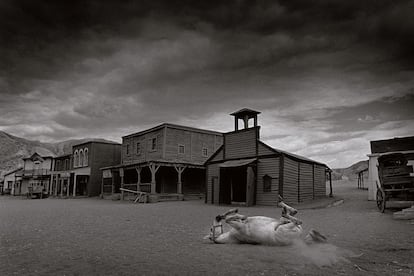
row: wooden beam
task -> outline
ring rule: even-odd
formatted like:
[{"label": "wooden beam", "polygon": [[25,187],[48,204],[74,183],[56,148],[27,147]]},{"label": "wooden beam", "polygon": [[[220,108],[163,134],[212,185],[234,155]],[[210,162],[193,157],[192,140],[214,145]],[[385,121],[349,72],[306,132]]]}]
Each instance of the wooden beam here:
[{"label": "wooden beam", "polygon": [[140,167],[136,167],[135,170],[136,168],[137,176],[137,191],[140,191],[141,177],[141,172],[142,168]]},{"label": "wooden beam", "polygon": [[175,165],[174,167],[178,174],[177,192],[178,194],[182,194],[182,182],[181,178],[182,172],[187,168],[184,166],[179,166]]},{"label": "wooden beam", "polygon": [[150,163],[149,167],[151,172],[151,194],[155,194],[156,192],[156,173],[160,167],[162,165],[158,165],[154,163]]}]

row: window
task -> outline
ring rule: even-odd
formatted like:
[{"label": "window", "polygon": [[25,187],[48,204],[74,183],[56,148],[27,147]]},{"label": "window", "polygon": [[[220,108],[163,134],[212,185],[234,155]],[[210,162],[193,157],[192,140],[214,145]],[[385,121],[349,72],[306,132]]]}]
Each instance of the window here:
[{"label": "window", "polygon": [[84,151],[84,160],[83,164],[84,166],[88,166],[88,148],[85,148]]},{"label": "window", "polygon": [[60,171],[61,169],[61,167],[60,160],[57,160],[56,165],[55,171],[56,169],[56,171]]},{"label": "window", "polygon": [[64,162],[64,170],[69,170],[68,161],[68,159],[65,159]]},{"label": "window", "polygon": [[83,166],[83,161],[84,157],[83,159],[84,156],[82,148],[80,151],[79,149],[79,158],[78,162],[79,160],[78,166]]},{"label": "window", "polygon": [[77,167],[78,165],[78,151],[76,150],[74,154],[74,167]]},{"label": "window", "polygon": [[157,147],[157,138],[152,138],[151,141],[151,151],[156,151]]},{"label": "window", "polygon": [[269,175],[265,175],[264,177],[263,175],[263,191],[266,192],[271,192],[272,180],[272,179]]},{"label": "window", "polygon": [[202,156],[204,157],[208,157],[208,148],[206,147],[205,146],[202,150]]},{"label": "window", "polygon": [[185,146],[181,144],[179,144],[178,147],[178,153],[180,154],[184,154],[185,152]]},{"label": "window", "polygon": [[137,142],[136,145],[136,154],[139,154],[137,155],[141,154],[141,146],[140,142]]},{"label": "window", "polygon": [[126,154],[129,155],[129,146],[127,143],[126,148]]}]

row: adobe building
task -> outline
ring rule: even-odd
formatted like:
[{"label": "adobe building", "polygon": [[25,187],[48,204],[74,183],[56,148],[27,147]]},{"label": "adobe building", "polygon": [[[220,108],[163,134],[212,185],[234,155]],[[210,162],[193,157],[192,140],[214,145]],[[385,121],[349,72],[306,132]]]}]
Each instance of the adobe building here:
[{"label": "adobe building", "polygon": [[[205,193],[205,170],[204,163],[222,144],[222,134],[218,132],[173,124],[165,123],[152,128],[122,137],[122,163],[116,166],[103,168],[102,195],[110,195],[121,193],[120,188],[149,193],[150,202],[169,200],[193,199],[203,197]],[[122,198],[127,195],[122,190]]]},{"label": "adobe building", "polygon": [[[258,126],[257,117],[260,112],[244,108],[231,114],[234,118],[235,130],[223,134],[223,145],[205,162],[206,168],[207,187],[206,204],[234,204],[247,206],[258,205],[276,205],[280,194],[287,203],[292,204],[326,197],[326,165],[316,161],[271,147],[260,141],[260,126]],[[239,121],[243,121],[244,127],[239,130]]]},{"label": "adobe building", "polygon": [[121,144],[107,141],[89,141],[72,146],[72,153],[68,155],[64,155],[54,158],[54,168],[52,171],[52,183],[49,194],[59,196],[87,196],[91,197],[100,195],[101,191],[102,172],[99,168],[119,164],[121,159]]},{"label": "adobe building", "polygon": [[[368,200],[376,200],[377,188],[377,182],[380,186],[379,180],[378,169],[378,158],[383,155],[395,153],[403,153],[408,162],[407,165],[412,167],[414,164],[414,136],[407,137],[402,137],[382,140],[370,141],[371,150],[371,154],[368,154],[369,159],[369,163],[368,190]],[[409,175],[414,176],[414,174],[412,173]]]}]

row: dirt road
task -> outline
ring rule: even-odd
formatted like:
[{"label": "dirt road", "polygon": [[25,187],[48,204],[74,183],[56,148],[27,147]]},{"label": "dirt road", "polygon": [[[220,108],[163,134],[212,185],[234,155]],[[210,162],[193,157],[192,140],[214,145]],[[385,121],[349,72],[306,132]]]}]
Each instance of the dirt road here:
[{"label": "dirt road", "polygon": [[[356,185],[343,182],[334,184],[334,194],[345,199],[343,204],[330,208],[308,209],[303,205],[298,215],[304,222],[304,229],[316,228],[328,237],[330,243],[307,248],[300,244],[287,247],[278,247],[247,245],[216,245],[202,239],[208,232],[213,217],[230,207],[205,205],[202,201],[170,202],[151,204],[136,204],[91,198],[85,199],[55,199],[31,200],[9,197],[0,197],[0,275],[410,275],[414,274],[414,225],[409,221],[392,220],[391,211],[382,214],[376,210],[375,202],[366,201],[366,191],[356,189]],[[268,207],[239,208],[240,212],[247,215],[262,215],[276,217],[280,216],[280,209]]]}]

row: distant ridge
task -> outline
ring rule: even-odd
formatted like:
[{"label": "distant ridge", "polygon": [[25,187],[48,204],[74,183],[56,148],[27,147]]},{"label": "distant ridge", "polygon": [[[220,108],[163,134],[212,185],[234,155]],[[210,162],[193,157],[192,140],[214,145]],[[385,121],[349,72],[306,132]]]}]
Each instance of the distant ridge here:
[{"label": "distant ridge", "polygon": [[30,156],[32,154],[36,151],[40,153],[51,153],[56,156],[72,153],[73,144],[74,145],[90,141],[106,142],[115,143],[115,142],[99,138],[94,138],[72,139],[54,143],[43,143],[39,141],[28,140],[20,137],[14,136],[3,131],[0,131],[0,178],[2,178],[4,174],[8,172],[23,166],[23,162],[22,158]]},{"label": "distant ridge", "polygon": [[[332,176],[332,180],[339,180],[343,179],[356,180],[358,176],[358,172],[367,168],[368,168],[368,160],[363,160],[365,161],[360,161],[354,164],[347,168],[341,168],[333,169]],[[367,172],[365,175],[368,176]]]}]

